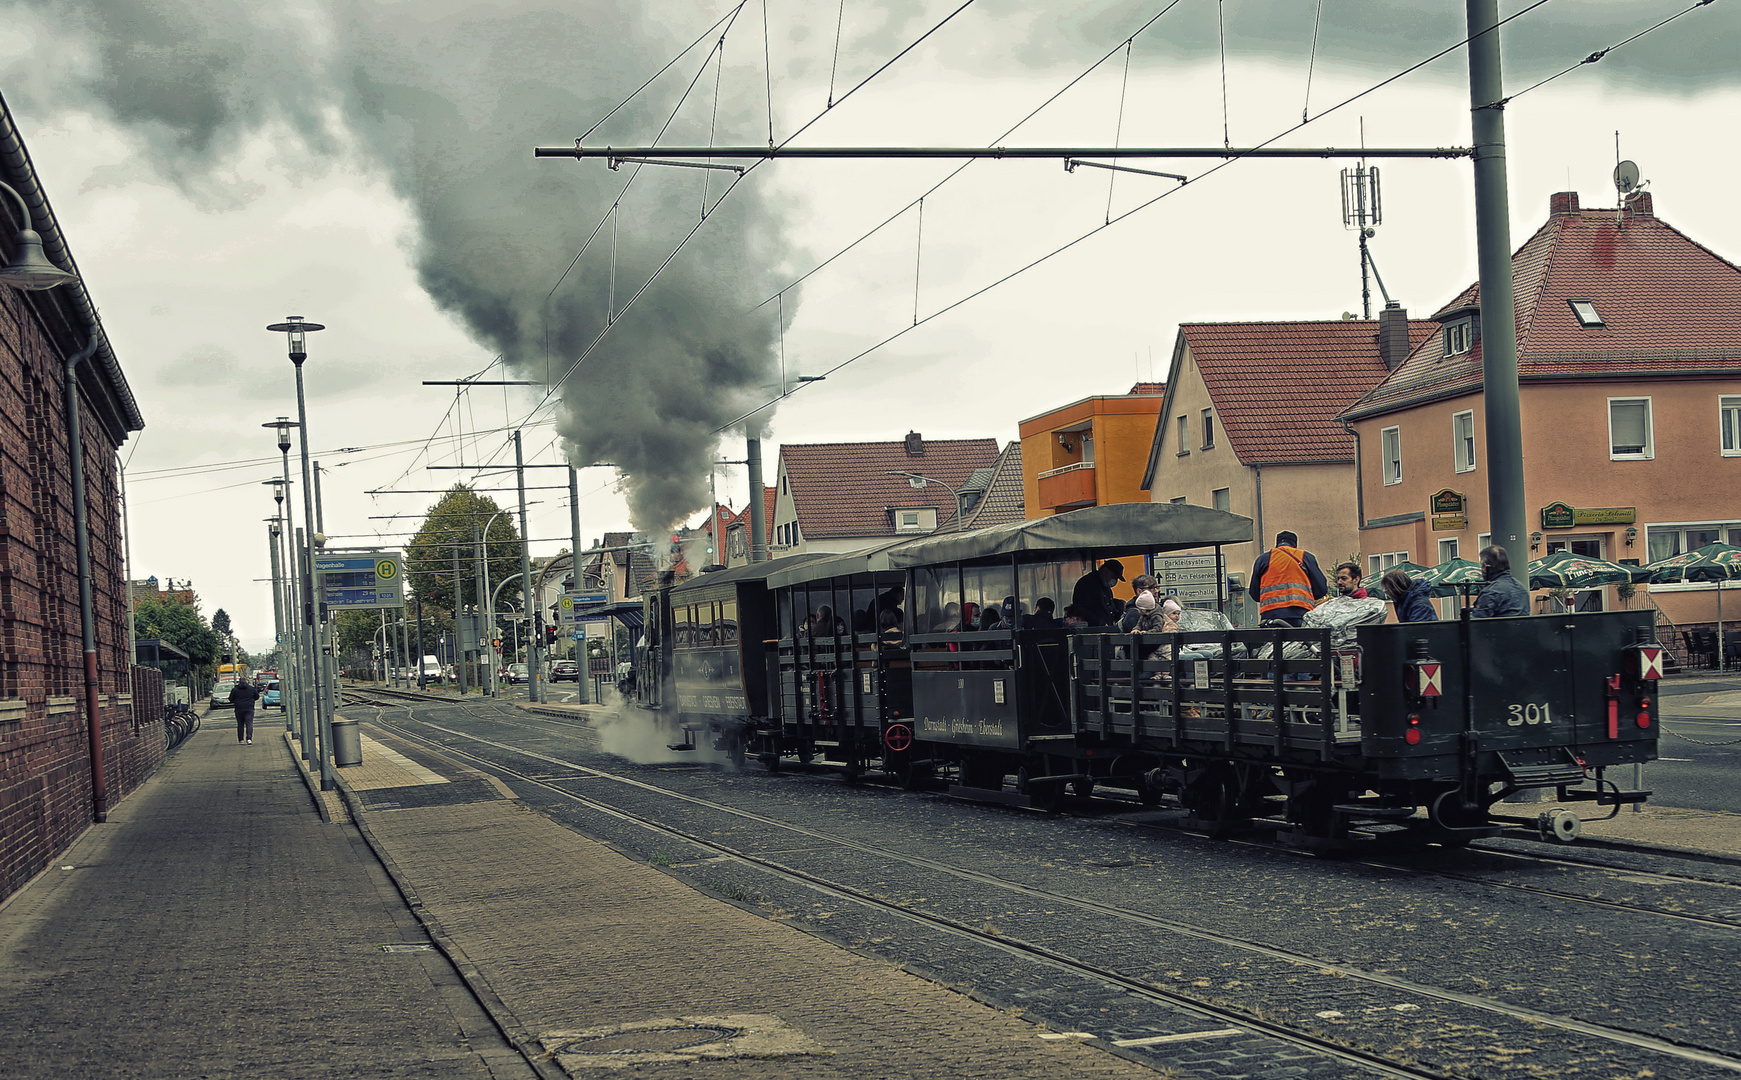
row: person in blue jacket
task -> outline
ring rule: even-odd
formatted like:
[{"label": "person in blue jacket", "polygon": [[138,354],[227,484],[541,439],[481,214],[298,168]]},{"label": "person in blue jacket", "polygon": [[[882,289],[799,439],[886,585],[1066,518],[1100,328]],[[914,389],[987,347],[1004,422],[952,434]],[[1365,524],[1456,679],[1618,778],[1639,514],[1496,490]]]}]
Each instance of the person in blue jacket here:
[{"label": "person in blue jacket", "polygon": [[1437,621],[1437,614],[1430,602],[1430,584],[1425,580],[1413,580],[1404,570],[1391,569],[1382,576],[1380,583],[1387,597],[1395,606],[1397,622],[1404,623]]},{"label": "person in blue jacket", "polygon": [[1529,614],[1529,592],[1511,571],[1506,549],[1497,545],[1491,545],[1481,550],[1479,557],[1488,584],[1477,599],[1471,613],[1471,618],[1482,618],[1508,616],[1523,616]]}]

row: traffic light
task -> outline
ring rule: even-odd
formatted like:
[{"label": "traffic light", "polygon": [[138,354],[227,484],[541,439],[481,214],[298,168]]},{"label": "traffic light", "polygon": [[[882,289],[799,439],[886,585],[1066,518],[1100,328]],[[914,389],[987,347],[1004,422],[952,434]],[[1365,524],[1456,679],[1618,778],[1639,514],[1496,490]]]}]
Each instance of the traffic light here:
[{"label": "traffic light", "polygon": [[556,640],[557,632],[556,627],[552,626],[545,629],[545,645],[552,645]]}]

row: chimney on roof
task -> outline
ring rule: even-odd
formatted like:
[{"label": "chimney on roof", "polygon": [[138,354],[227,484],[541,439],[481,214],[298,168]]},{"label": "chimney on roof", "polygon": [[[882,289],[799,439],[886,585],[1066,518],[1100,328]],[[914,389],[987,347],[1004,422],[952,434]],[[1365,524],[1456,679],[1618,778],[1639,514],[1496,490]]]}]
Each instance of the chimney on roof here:
[{"label": "chimney on roof", "polygon": [[1577,192],[1558,192],[1550,195],[1550,215],[1575,215],[1580,212],[1579,199]]},{"label": "chimney on roof", "polygon": [[1407,357],[1410,346],[1409,324],[1407,311],[1396,302],[1390,300],[1380,312],[1376,339],[1380,356],[1388,370],[1394,371]]},{"label": "chimney on roof", "polygon": [[1654,218],[1652,197],[1649,191],[1637,191],[1627,197],[1624,203],[1624,210],[1627,218]]},{"label": "chimney on roof", "polygon": [[905,452],[912,457],[922,457],[924,453],[924,445],[921,435],[915,431],[910,431],[905,437]]}]

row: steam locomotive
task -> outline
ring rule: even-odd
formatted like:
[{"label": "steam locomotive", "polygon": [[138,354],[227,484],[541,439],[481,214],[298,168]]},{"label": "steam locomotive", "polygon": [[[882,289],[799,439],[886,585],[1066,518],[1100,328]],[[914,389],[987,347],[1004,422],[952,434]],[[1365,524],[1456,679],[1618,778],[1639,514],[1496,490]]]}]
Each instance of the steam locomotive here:
[{"label": "steam locomotive", "polygon": [[[1649,796],[1608,779],[1608,770],[1657,757],[1656,688],[1664,666],[1650,613],[1627,611],[1349,627],[1235,628],[1219,610],[1187,611],[1175,633],[1138,635],[1107,627],[1064,628],[1045,616],[1099,560],[1210,550],[1252,539],[1251,519],[1199,506],[1121,503],[963,533],[899,541],[849,553],[803,554],[706,574],[647,594],[637,659],[641,704],[667,729],[674,748],[710,747],[737,765],[754,758],[773,771],[789,761],[832,763],[851,781],[878,772],[915,789],[949,781],[962,793],[1055,809],[1064,797],[1112,787],[1147,805],[1174,803],[1199,827],[1218,833],[1273,820],[1283,840],[1319,850],[1379,844],[1458,844],[1499,832],[1494,804],[1518,791],[1555,788],[1560,800],[1617,809]],[[1541,822],[1563,841],[1577,837],[1579,816],[1557,810]],[[1003,628],[983,630],[963,614],[992,607],[1008,616]]]}]

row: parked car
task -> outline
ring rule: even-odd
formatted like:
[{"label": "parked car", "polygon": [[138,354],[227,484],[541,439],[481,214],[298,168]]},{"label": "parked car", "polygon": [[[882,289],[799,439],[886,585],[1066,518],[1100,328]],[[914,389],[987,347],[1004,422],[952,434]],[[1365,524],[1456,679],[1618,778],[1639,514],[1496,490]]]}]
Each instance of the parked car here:
[{"label": "parked car", "polygon": [[232,707],[231,693],[235,685],[235,680],[231,679],[218,682],[214,684],[211,697],[211,709]]},{"label": "parked car", "polygon": [[262,696],[261,703],[263,708],[277,707],[283,710],[284,706],[282,700],[281,683],[275,679],[266,684],[266,688]]},{"label": "parked car", "polygon": [[509,683],[520,683],[528,681],[529,675],[529,670],[527,665],[523,663],[509,665],[507,677]]},{"label": "parked car", "polygon": [[578,683],[580,679],[580,666],[577,660],[557,660],[552,663],[549,678],[551,682],[562,681],[572,681]]}]

